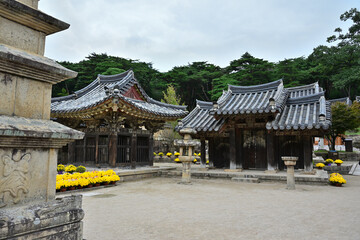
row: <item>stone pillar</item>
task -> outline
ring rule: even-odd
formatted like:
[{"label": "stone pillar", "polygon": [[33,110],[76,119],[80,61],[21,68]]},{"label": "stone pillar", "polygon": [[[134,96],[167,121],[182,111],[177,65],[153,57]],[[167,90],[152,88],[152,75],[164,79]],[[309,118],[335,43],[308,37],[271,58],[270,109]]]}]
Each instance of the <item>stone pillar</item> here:
[{"label": "stone pillar", "polygon": [[0,1],[0,164],[0,239],[82,239],[82,219],[84,215],[81,205],[81,196],[73,196],[55,200],[57,154],[59,149],[75,139],[82,139],[85,134],[49,120],[50,116],[51,92],[52,85],[66,79],[76,77],[77,73],[69,70],[43,56],[46,36],[66,29],[69,25],[42,12],[37,9],[37,0],[17,0]]},{"label": "stone pillar", "polygon": [[284,156],[282,157],[281,157],[284,162],[284,163],[287,167],[287,189],[290,190],[294,190],[295,188],[295,180],[294,171],[294,167],[296,164],[297,159],[298,161],[298,157],[294,157]]}]

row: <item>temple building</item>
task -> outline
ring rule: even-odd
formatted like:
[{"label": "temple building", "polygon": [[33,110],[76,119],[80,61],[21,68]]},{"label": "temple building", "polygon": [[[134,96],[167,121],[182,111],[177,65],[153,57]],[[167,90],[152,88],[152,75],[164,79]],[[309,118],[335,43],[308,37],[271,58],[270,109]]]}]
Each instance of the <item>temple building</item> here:
[{"label": "temple building", "polygon": [[228,88],[216,102],[205,102],[197,100],[197,107],[178,123],[177,130],[188,128],[195,130],[192,137],[201,140],[202,163],[205,163],[205,140],[208,141],[209,164],[214,167],[236,169],[261,169],[273,171],[284,169],[284,164],[280,156],[294,156],[298,157],[296,168],[312,171],[312,158],[313,138],[317,136],[323,136],[325,131],[331,126],[330,103],[325,100],[323,89],[316,83],[304,86],[289,88],[284,88],[282,80],[254,86],[235,86],[229,85]]},{"label": "temple building", "polygon": [[51,117],[57,121],[63,124],[86,133],[84,139],[68,145],[59,155],[59,163],[73,163],[94,165],[101,166],[135,167],[145,165],[152,165],[153,161],[153,133],[162,128],[166,121],[173,121],[183,117],[188,113],[185,106],[179,106],[163,103],[150,98],[138,83],[132,70],[123,73],[109,76],[101,75],[86,87],[69,96],[52,98],[51,105]]}]

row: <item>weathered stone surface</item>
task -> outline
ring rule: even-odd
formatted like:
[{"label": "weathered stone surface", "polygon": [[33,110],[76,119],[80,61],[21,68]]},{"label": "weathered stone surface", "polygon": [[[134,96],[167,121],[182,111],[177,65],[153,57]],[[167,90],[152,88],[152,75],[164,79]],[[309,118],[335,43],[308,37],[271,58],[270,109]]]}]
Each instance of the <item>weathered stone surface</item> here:
[{"label": "weathered stone surface", "polygon": [[13,117],[2,115],[0,115],[0,136],[17,137],[39,138],[58,139],[82,139],[84,135],[84,132],[77,131],[65,126],[50,120],[35,119],[31,119],[20,117]]},{"label": "weathered stone surface", "polygon": [[82,199],[82,195],[71,195],[73,196],[60,198],[52,201],[28,205],[16,208],[0,209],[0,239],[19,239],[37,239],[41,238],[48,239],[82,239],[82,225],[81,221],[85,215],[81,205]]},{"label": "weathered stone surface", "polygon": [[37,4],[36,2],[32,3],[31,0],[22,0],[23,4],[19,1],[9,0],[0,0],[0,7],[2,10],[1,15],[8,19],[38,31],[43,32],[47,35],[67,29],[70,25],[64,22],[36,9],[35,7]]},{"label": "weathered stone surface", "polygon": [[0,43],[0,72],[9,73],[17,76],[21,76],[39,81],[46,82],[54,84],[62,81],[66,79],[77,77],[77,73],[65,68],[51,59],[38,55],[32,54],[28,52],[23,51],[4,45]]},{"label": "weathered stone surface", "polygon": [[38,31],[31,28],[21,25],[6,18],[0,16],[0,42],[4,44],[9,45],[30,52],[41,55],[44,55],[45,41],[46,34],[42,32]]}]

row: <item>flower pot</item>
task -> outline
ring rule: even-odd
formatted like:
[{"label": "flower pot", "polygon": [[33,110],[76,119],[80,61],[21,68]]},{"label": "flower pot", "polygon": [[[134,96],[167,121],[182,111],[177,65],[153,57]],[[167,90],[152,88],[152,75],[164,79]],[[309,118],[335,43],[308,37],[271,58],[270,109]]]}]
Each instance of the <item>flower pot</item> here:
[{"label": "flower pot", "polygon": [[92,188],[93,186],[94,185],[91,184],[87,185],[87,188]]},{"label": "flower pot", "polygon": [[337,166],[341,166],[341,163],[337,163]]},{"label": "flower pot", "polygon": [[82,189],[83,187],[82,186],[78,186],[77,189]]},{"label": "flower pot", "polygon": [[117,182],[114,181],[112,182],[109,183],[113,185]]},{"label": "flower pot", "polygon": [[100,186],[100,183],[97,183],[93,186],[97,187]]},{"label": "flower pot", "polygon": [[102,185],[109,185],[109,182],[103,182]]},{"label": "flower pot", "polygon": [[61,187],[60,192],[64,192],[68,189],[66,188],[62,188]]},{"label": "flower pot", "polygon": [[322,167],[318,167],[319,170],[324,169]]},{"label": "flower pot", "polygon": [[335,186],[338,187],[342,187],[342,184],[340,183],[335,183]]},{"label": "flower pot", "polygon": [[74,186],[71,187],[70,186],[68,190],[75,190],[77,188]]}]

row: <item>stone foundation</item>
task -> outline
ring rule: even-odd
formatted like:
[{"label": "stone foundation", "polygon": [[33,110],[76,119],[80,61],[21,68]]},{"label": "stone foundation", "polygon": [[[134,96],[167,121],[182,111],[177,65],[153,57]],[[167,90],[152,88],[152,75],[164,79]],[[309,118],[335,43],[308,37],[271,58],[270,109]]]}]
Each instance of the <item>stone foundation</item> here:
[{"label": "stone foundation", "polygon": [[0,239],[7,239],[11,237],[11,239],[57,239],[61,240],[68,239],[82,239],[82,220],[84,216],[84,211],[81,209],[82,195],[74,195],[69,197],[58,198],[53,201],[14,208],[8,208],[0,211]]}]

